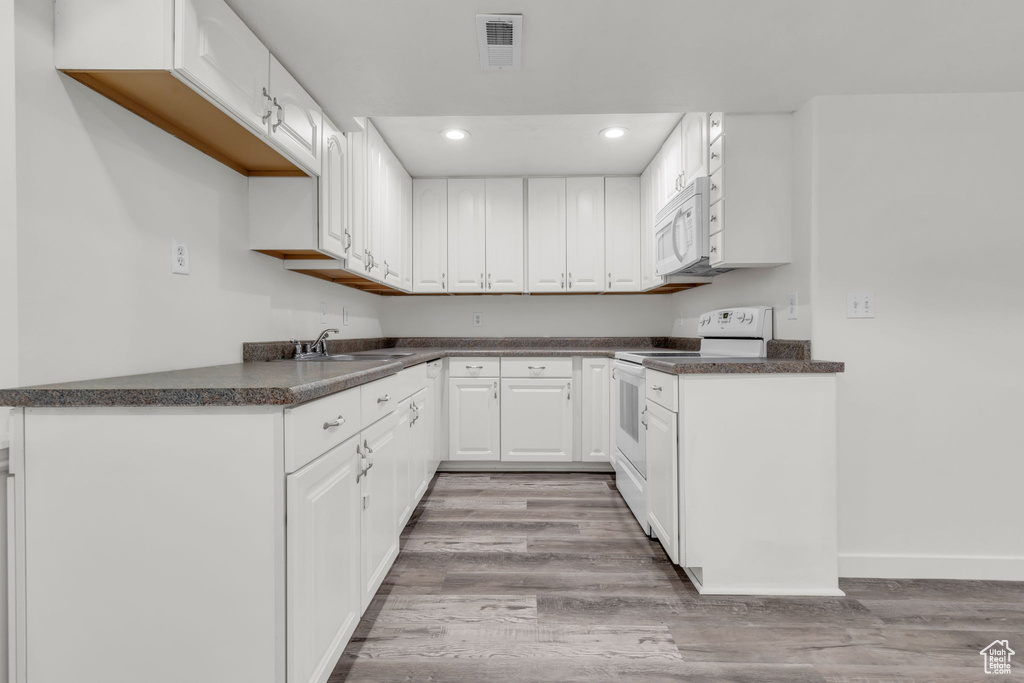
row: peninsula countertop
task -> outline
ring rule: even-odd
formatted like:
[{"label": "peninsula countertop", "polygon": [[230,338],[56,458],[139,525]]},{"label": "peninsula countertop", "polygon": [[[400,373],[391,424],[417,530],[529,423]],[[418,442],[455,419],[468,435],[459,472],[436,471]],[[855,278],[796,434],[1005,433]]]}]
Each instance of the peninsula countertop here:
[{"label": "peninsula countertop", "polygon": [[[582,339],[579,347],[560,344],[551,347],[500,344],[456,347],[380,346],[375,348],[413,354],[396,360],[382,361],[317,361],[267,360],[8,389],[0,389],[0,406],[23,407],[113,407],[290,405],[315,399],[396,374],[405,368],[446,357],[459,356],[571,356],[612,357],[618,350],[665,350],[667,346],[587,346]],[[826,373],[844,372],[844,363],[778,357],[746,359],[679,358],[671,361],[652,359],[644,360],[645,367],[673,374]],[[330,348],[332,354],[349,350]]]}]

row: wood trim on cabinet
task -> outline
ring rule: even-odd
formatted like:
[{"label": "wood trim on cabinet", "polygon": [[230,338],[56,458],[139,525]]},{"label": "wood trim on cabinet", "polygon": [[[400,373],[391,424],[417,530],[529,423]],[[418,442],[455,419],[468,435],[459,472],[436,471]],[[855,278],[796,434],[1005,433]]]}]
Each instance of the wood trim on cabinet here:
[{"label": "wood trim on cabinet", "polygon": [[64,73],[239,173],[246,176],[267,176],[304,177],[309,176],[261,139],[252,131],[236,121],[167,70],[63,70]]}]

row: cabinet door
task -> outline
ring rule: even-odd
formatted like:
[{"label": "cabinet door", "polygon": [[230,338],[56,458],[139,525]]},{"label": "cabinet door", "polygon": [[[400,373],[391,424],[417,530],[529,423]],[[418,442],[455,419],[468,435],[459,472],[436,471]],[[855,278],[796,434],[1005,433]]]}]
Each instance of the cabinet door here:
[{"label": "cabinet door", "polygon": [[272,54],[270,60],[270,91],[273,109],[269,122],[271,139],[284,149],[304,167],[318,176],[321,172],[321,146],[323,113],[319,106]]},{"label": "cabinet door", "polygon": [[572,461],[573,449],[573,403],[572,381],[568,379],[501,379],[501,461],[558,462]]},{"label": "cabinet door", "polygon": [[354,436],[286,478],[287,529],[286,534],[287,556],[287,652],[288,680],[304,683],[323,683],[329,676],[361,616],[360,583],[360,489],[357,478],[361,463],[357,451],[358,436]]},{"label": "cabinet door", "polygon": [[413,179],[413,291],[419,293],[442,293],[446,291],[446,278],[448,258],[448,242],[447,238],[448,206],[447,183],[446,179]]},{"label": "cabinet door", "polygon": [[669,557],[678,565],[679,559],[679,542],[678,521],[679,517],[677,415],[651,401],[647,401],[645,417],[646,438],[648,518],[654,535],[659,539]]},{"label": "cabinet door", "polygon": [[669,136],[663,145],[661,182],[662,181],[661,193],[659,197],[658,212],[682,189],[680,185],[682,172],[682,120]]},{"label": "cabinet door", "polygon": [[598,177],[566,178],[567,208],[567,283],[569,292],[595,292],[604,291],[606,282],[605,255],[605,219],[604,178]]},{"label": "cabinet door", "polygon": [[486,277],[487,291],[496,293],[513,292],[520,293],[525,291],[524,274],[524,227],[523,178],[486,179],[486,210],[485,214],[486,232]]},{"label": "cabinet door", "polygon": [[346,269],[358,274],[366,274],[368,261],[368,224],[367,205],[368,197],[367,176],[368,172],[367,145],[367,132],[348,132],[349,152],[349,198],[351,210],[350,221],[351,244],[347,252]]},{"label": "cabinet door", "polygon": [[450,378],[449,383],[449,460],[487,461],[500,459],[500,402],[498,384],[499,380],[495,378]]},{"label": "cabinet door", "polygon": [[640,194],[640,179],[637,177],[605,178],[605,235],[607,274],[607,291],[637,292],[641,290],[641,275]]},{"label": "cabinet door", "polygon": [[562,178],[530,178],[528,182],[527,202],[528,206],[528,283],[530,292],[564,292],[566,288],[566,180]]},{"label": "cabinet door", "polygon": [[435,439],[435,424],[433,395],[434,391],[433,386],[429,385],[426,389],[422,390],[413,396],[411,400],[412,415],[411,420],[413,471],[414,490],[413,495],[413,507],[419,503],[428,486],[433,473],[430,462],[434,459]]},{"label": "cabinet door", "polygon": [[658,287],[663,283],[664,278],[656,274],[655,242],[654,238],[655,224],[653,181],[655,171],[653,163],[640,177],[640,193],[641,199],[640,212],[640,241],[641,287],[644,291]]},{"label": "cabinet door", "polygon": [[175,3],[176,14],[175,66],[177,71],[208,94],[227,111],[254,130],[266,135],[268,128],[264,115],[268,113],[272,101],[266,95],[269,90],[270,53],[258,38],[222,0],[183,0]]},{"label": "cabinet door", "polygon": [[325,118],[322,157],[323,163],[319,183],[319,249],[341,260],[347,260],[352,241],[349,225],[348,179],[349,161],[348,142],[345,135],[336,128],[329,120]]},{"label": "cabinet door", "polygon": [[381,243],[380,252],[382,281],[393,287],[403,288],[403,255],[404,251],[403,242],[406,213],[404,202],[406,194],[406,183],[410,181],[407,173],[391,150],[384,144],[382,153],[384,174],[383,181],[383,202],[381,224]]},{"label": "cabinet door", "polygon": [[448,292],[483,293],[485,284],[486,256],[485,207],[486,188],[484,179],[448,179]]},{"label": "cabinet door", "polygon": [[384,227],[386,222],[388,179],[388,169],[383,139],[368,120],[366,134],[366,181],[367,191],[366,214],[366,237],[365,272],[379,281],[384,279],[383,263],[381,259]]},{"label": "cabinet door", "polygon": [[362,596],[361,605],[363,612],[380,586],[398,553],[399,544],[397,480],[401,445],[397,428],[399,417],[398,410],[391,413],[363,431],[361,435],[361,452],[364,460],[363,469],[367,473],[361,478],[362,511],[361,534],[361,578]]},{"label": "cabinet door", "polygon": [[397,498],[396,513],[396,527],[400,533],[410,518],[414,507],[413,497],[418,484],[415,480],[415,468],[413,442],[411,430],[413,426],[412,399],[407,399],[398,404],[395,411],[398,418],[396,429],[396,447],[395,451],[397,460],[396,494]]},{"label": "cabinet door", "polygon": [[583,461],[594,462],[610,462],[611,411],[610,402],[611,396],[610,361],[606,358],[582,358],[582,384],[581,388],[582,404],[582,429],[581,433]]},{"label": "cabinet door", "polygon": [[411,292],[413,287],[412,231],[412,178],[402,166],[400,175],[401,183],[401,217],[401,287],[404,291]]},{"label": "cabinet door", "polygon": [[681,123],[682,147],[682,187],[692,182],[695,178],[708,175],[709,164],[708,157],[709,152],[708,137],[708,113],[686,113]]}]

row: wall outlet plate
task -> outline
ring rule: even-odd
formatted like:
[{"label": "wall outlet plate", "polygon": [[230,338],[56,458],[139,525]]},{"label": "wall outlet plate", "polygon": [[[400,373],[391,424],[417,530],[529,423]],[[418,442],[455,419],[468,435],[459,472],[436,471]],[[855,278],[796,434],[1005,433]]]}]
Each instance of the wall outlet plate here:
[{"label": "wall outlet plate", "polygon": [[350,324],[349,315],[349,311],[348,307],[343,307],[342,322],[343,326],[347,326]]},{"label": "wall outlet plate", "polygon": [[796,292],[792,292],[787,295],[787,319],[792,320],[796,320],[798,317],[798,297]]},{"label": "wall outlet plate", "polygon": [[875,318],[875,309],[873,296],[873,292],[855,291],[849,291],[847,294],[847,318]]},{"label": "wall outlet plate", "polygon": [[483,321],[483,316],[482,312],[473,312],[473,327],[482,327]]},{"label": "wall outlet plate", "polygon": [[179,241],[172,237],[171,244],[172,274],[177,274],[190,275],[190,257],[187,243]]}]

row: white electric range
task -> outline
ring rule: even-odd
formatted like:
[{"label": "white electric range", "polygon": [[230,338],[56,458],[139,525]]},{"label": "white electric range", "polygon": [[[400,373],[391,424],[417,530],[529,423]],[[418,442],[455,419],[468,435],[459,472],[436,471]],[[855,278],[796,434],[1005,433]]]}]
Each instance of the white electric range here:
[{"label": "white electric range", "polygon": [[646,533],[650,536],[650,525],[647,519],[646,482],[646,445],[645,430],[641,428],[646,399],[645,369],[642,364],[645,359],[654,358],[667,361],[700,358],[725,360],[731,358],[758,358],[766,356],[767,342],[772,339],[773,326],[772,307],[739,307],[712,311],[701,315],[698,322],[701,344],[699,352],[667,349],[616,352],[612,378],[616,380],[618,400],[618,413],[616,417],[616,486]]}]

